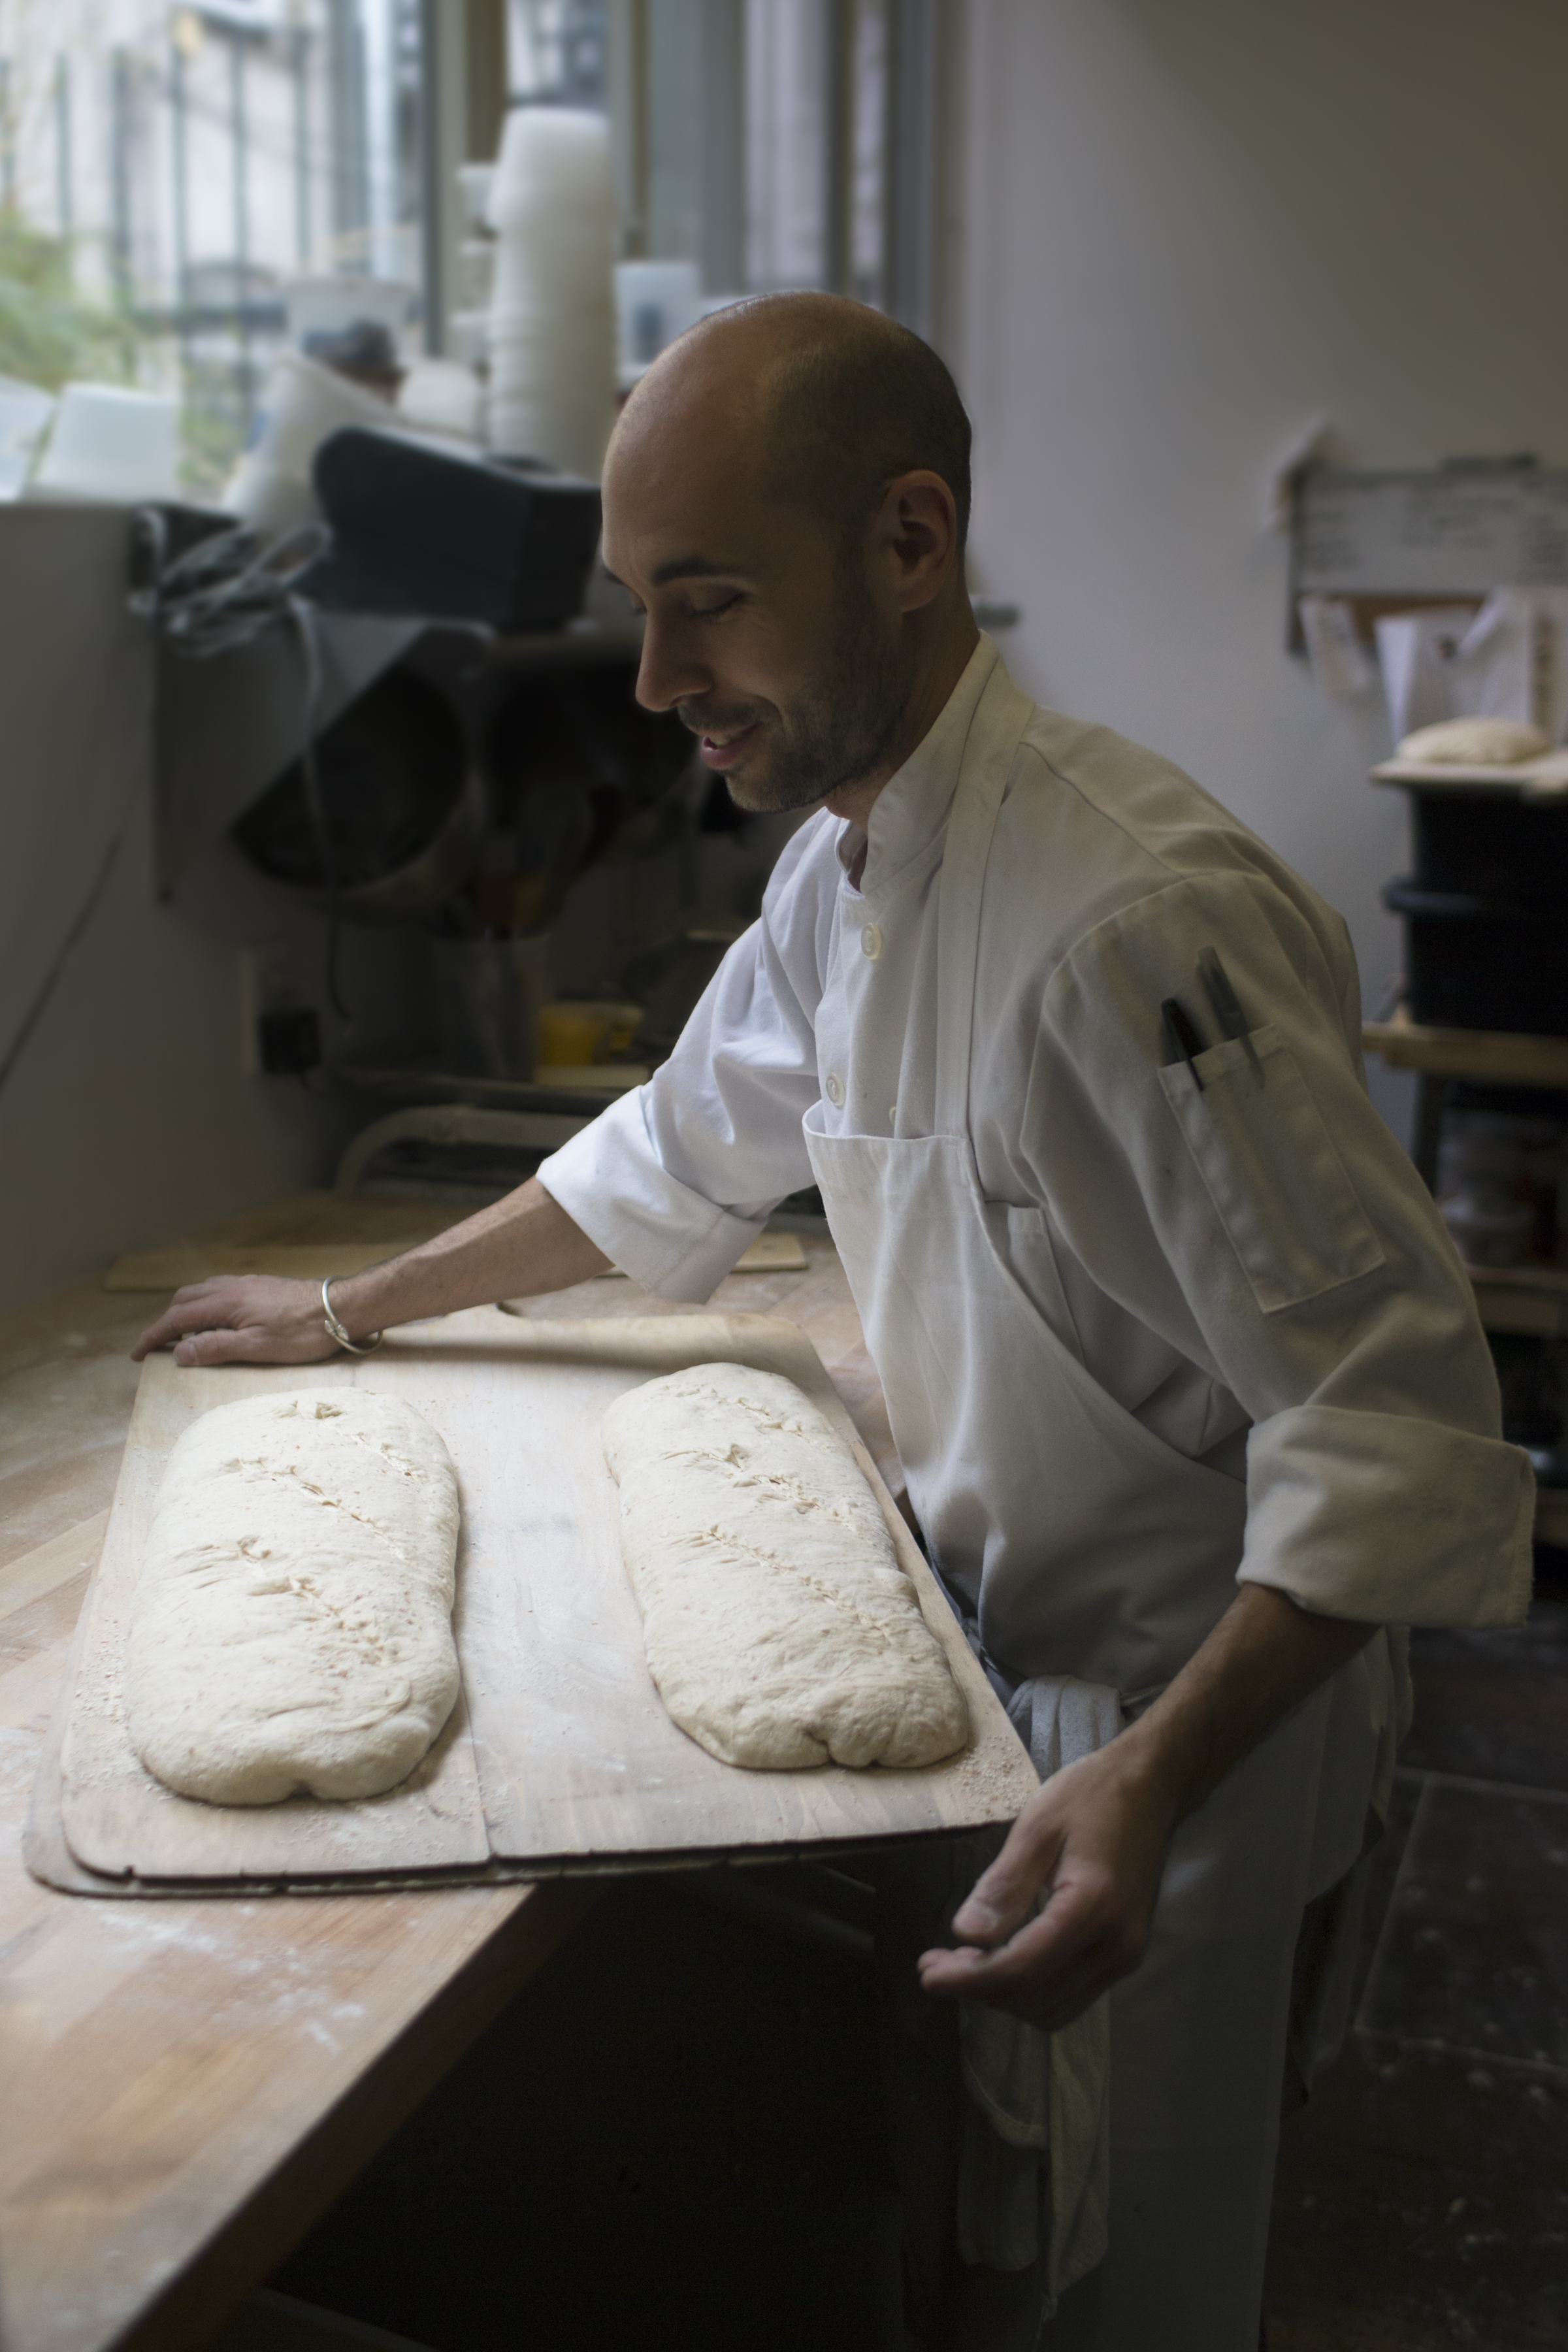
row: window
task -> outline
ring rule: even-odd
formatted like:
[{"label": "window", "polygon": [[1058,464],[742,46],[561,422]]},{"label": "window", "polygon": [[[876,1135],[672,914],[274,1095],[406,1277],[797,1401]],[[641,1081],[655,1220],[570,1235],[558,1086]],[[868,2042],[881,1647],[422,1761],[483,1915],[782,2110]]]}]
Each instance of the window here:
[{"label": "window", "polygon": [[890,310],[919,329],[926,320],[936,0],[510,0],[509,75],[512,102],[603,106],[614,121],[626,257],[697,262],[709,296],[798,286],[835,289]]},{"label": "window", "polygon": [[216,489],[246,436],[267,362],[285,334],[283,283],[298,274],[362,273],[420,285],[421,12],[417,0],[222,0],[222,5],[174,8],[153,0],[0,0],[0,372],[53,384],[73,375],[184,385],[188,480],[193,490]]}]

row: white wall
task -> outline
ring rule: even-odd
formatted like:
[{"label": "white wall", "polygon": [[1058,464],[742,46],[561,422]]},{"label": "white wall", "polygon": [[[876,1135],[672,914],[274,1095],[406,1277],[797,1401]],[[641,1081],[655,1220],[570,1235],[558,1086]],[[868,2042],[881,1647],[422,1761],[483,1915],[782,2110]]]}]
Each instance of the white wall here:
[{"label": "white wall", "polygon": [[[171,905],[154,902],[151,853],[151,648],[144,625],[126,614],[126,514],[110,508],[0,505],[0,1060],[4,1060],[92,886],[129,803],[134,815],[100,901],[0,1095],[0,1309],[101,1269],[121,1250],[155,1244],[299,1184],[329,1181],[342,1141],[371,1115],[365,1105],[313,1098],[297,1078],[247,1077],[241,1073],[237,946],[247,940],[290,939],[302,994],[321,1002],[321,920],[292,897],[248,870],[226,841],[197,858]],[[386,940],[360,931],[346,939],[348,998],[389,1018],[400,1011]]]},{"label": "white wall", "polygon": [[[1351,921],[1371,1011],[1399,964],[1398,927],[1378,907],[1378,886],[1406,863],[1403,796],[1368,787],[1366,769],[1391,748],[1381,704],[1331,705],[1285,650],[1287,546],[1258,527],[1265,481],[1278,455],[1318,412],[1337,422],[1351,463],[1431,464],[1451,455],[1534,451],[1545,464],[1568,461],[1568,180],[1562,164],[1562,93],[1568,85],[1568,12],[1558,0],[952,0],[941,337],[976,422],[975,573],[979,586],[1024,607],[1005,649],[1022,683],[1045,701],[1105,720],[1175,758],[1279,849]],[[1383,1078],[1373,1088],[1396,1125],[1406,1109],[1402,1083]]]}]

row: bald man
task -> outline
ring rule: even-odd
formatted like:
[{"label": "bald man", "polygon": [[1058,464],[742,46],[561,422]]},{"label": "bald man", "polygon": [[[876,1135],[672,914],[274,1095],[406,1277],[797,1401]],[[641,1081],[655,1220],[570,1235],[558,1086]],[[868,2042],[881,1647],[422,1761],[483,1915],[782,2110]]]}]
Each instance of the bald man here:
[{"label": "bald man", "polygon": [[[1530,1473],[1500,1436],[1497,1388],[1467,1285],[1426,1195],[1364,1097],[1355,971],[1342,921],[1254,836],[1169,763],[1109,732],[1033,706],[975,627],[964,586],[969,429],[948,372],[921,341],[872,311],[824,296],[764,299],[700,326],[660,358],[626,407],[605,467],[605,560],[647,617],[638,699],[679,713],[743,810],[815,809],[780,858],[759,920],[730,953],[668,1064],[503,1202],[398,1260],[332,1284],[331,1307],[345,1339],[489,1300],[564,1288],[612,1263],[670,1299],[705,1299],[784,1194],[816,1181],[855,1293],[931,1559],[1047,1779],[919,1971],[965,2022],[965,2080],[989,2098],[974,2019],[999,2014],[1059,2038],[1060,2065],[1109,2015],[1110,2077],[1076,2149],[1058,2111],[990,2116],[1008,2147],[959,2156],[942,2246],[915,2245],[930,2342],[1033,2344],[1123,2351],[1253,2352],[1282,2079],[1333,2041],[1333,1970],[1292,1974],[1300,1949],[1341,1956],[1369,1822],[1385,1803],[1404,1695],[1395,1625],[1512,1622],[1529,1589]],[[319,1360],[338,1345],[312,1286],[252,1277],[183,1290],[141,1341],[189,1363]],[[1093,2209],[1109,2095],[1109,2245]]]}]

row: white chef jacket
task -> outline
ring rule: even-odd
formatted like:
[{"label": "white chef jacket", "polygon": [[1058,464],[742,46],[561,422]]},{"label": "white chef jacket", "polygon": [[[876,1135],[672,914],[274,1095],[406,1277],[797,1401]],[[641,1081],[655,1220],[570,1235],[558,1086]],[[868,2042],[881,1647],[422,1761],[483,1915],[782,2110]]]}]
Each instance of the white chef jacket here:
[{"label": "white chef jacket", "polygon": [[[1307,1609],[1373,1622],[1478,1625],[1518,1621],[1529,1598],[1531,1485],[1526,1457],[1501,1441],[1498,1388],[1468,1281],[1430,1199],[1364,1093],[1356,968],[1343,921],[1258,838],[1172,764],[1112,732],[1037,707],[1013,757],[984,877],[968,1114],[980,1191],[996,1208],[1000,1248],[1041,1317],[1109,1397],[1174,1452],[1246,1483],[1245,1538],[1234,1573],[1282,1589]],[[660,1296],[704,1300],[783,1197],[812,1181],[802,1120],[828,1134],[919,1137],[932,1131],[937,1027],[936,940],[946,827],[962,762],[984,752],[982,698],[1000,656],[984,636],[941,718],[872,805],[867,832],[820,811],[791,839],[775,867],[759,920],[729,952],[665,1066],[542,1165],[540,1181],[616,1265]],[[1202,1634],[1118,1646],[1114,1631],[987,1611],[979,1560],[942,1559],[943,1574],[1010,1675],[1061,1670],[1129,1689],[1168,1680]],[[1223,1042],[1197,972],[1201,950],[1218,949],[1250,1035]],[[1177,996],[1205,1040],[1193,1066],[1169,1060],[1161,1005]],[[1049,1432],[1041,1433],[1041,1491],[1049,1491]]]}]

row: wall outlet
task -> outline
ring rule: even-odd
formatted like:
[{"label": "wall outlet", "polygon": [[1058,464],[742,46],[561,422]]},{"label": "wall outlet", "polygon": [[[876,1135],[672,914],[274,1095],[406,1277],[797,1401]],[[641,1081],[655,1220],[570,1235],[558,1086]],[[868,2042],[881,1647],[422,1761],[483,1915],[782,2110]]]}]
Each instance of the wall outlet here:
[{"label": "wall outlet", "polygon": [[279,1060],[276,1041],[283,1034],[303,1033],[306,1013],[313,1023],[316,1015],[302,974],[300,943],[284,936],[242,946],[237,951],[237,980],[240,1071],[254,1078],[284,1068],[297,1069],[310,1065],[294,1058]]}]

